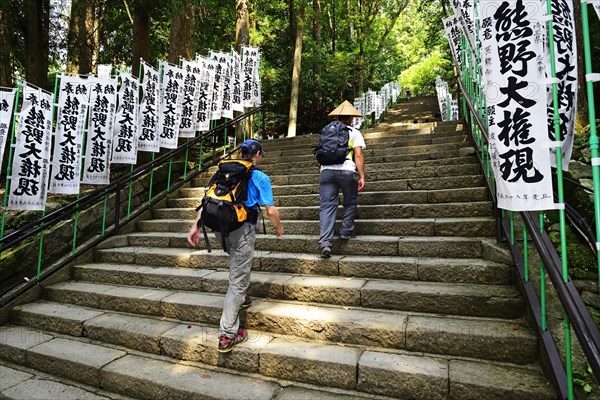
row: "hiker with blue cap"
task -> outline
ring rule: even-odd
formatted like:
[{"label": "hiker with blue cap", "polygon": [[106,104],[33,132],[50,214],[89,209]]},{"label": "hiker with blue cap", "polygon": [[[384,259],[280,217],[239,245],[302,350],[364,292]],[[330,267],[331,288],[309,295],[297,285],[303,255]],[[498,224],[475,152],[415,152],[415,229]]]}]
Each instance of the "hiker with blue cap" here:
[{"label": "hiker with blue cap", "polygon": [[[245,328],[240,329],[240,323],[239,312],[241,308],[251,306],[252,299],[247,294],[250,283],[251,269],[253,262],[256,238],[256,228],[260,212],[259,205],[264,207],[266,215],[274,226],[277,239],[283,235],[283,226],[280,219],[279,212],[275,206],[270,178],[257,167],[265,154],[260,143],[256,140],[250,139],[243,142],[241,146],[241,160],[222,160],[222,164],[230,166],[234,164],[245,164],[248,168],[242,168],[247,186],[245,193],[244,214],[248,216],[241,222],[239,227],[230,231],[215,230],[216,237],[230,257],[229,274],[229,282],[220,323],[220,329],[218,347],[218,352],[230,352],[234,346],[247,340],[248,334]],[[197,244],[200,234],[199,226],[206,217],[207,212],[203,215],[204,203],[207,210],[211,202],[203,202],[203,206],[199,207],[197,217],[188,234],[188,241],[193,247]]]}]

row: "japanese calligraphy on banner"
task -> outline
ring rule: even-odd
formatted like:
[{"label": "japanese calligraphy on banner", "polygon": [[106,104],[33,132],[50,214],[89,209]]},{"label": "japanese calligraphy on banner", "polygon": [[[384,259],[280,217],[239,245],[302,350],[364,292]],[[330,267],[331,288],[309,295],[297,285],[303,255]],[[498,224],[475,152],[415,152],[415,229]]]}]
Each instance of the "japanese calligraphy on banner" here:
[{"label": "japanese calligraphy on banner", "polygon": [[[572,0],[551,0],[552,11],[556,75],[559,81],[557,85],[558,95],[558,105],[560,120],[560,134],[562,161],[562,170],[568,170],[573,145],[575,121],[576,117],[577,85],[578,70],[577,65],[577,48],[575,40],[575,30],[573,6]],[[549,139],[555,141],[555,132],[553,118],[554,113],[552,85],[547,85],[547,117]],[[550,53],[546,45],[546,76],[551,77]],[[551,165],[556,168],[556,149],[552,148],[551,153]]]},{"label": "japanese calligraphy on banner", "polygon": [[159,129],[160,147],[175,149],[177,145],[178,136],[181,119],[181,105],[183,96],[184,76],[184,72],[182,69],[163,61],[162,66],[163,72],[161,88],[161,100],[159,116]]},{"label": "japanese calligraphy on banner", "polygon": [[544,17],[543,6],[539,0],[513,0],[509,1],[490,1],[480,2],[480,14],[484,29],[479,30],[483,53],[482,58],[490,61],[483,63],[483,82],[488,108],[489,138],[489,151],[496,180],[498,207],[514,211],[542,210],[554,208],[546,118],[546,94],[544,70],[538,67],[538,55],[543,54],[542,42],[535,39],[542,26],[540,22]]},{"label": "japanese calligraphy on banner", "polygon": [[62,76],[60,80],[58,99],[56,127],[54,137],[54,149],[51,166],[50,188],[48,192],[60,194],[78,194],[80,183],[80,169],[82,151],[83,131],[89,96],[89,81],[76,77]]},{"label": "japanese calligraphy on banner", "polygon": [[138,151],[153,152],[157,152],[161,149],[158,135],[158,110],[160,93],[159,88],[159,74],[154,68],[142,60],[143,72],[141,83],[142,93],[142,97],[139,107],[138,130]]},{"label": "japanese calligraphy on banner", "polygon": [[12,166],[12,173],[7,210],[44,210],[47,196],[47,188],[49,175],[50,149],[52,122],[52,94],[24,83],[23,88],[23,102],[19,118],[17,141]]},{"label": "japanese calligraphy on banner", "polygon": [[442,20],[444,25],[445,31],[448,38],[451,51],[453,57],[458,69],[459,73],[462,72],[462,56],[461,58],[462,50],[461,35],[461,31],[458,25],[458,21],[456,16],[451,16]]},{"label": "japanese calligraphy on banner", "polygon": [[198,57],[197,61],[200,66],[201,75],[200,76],[200,87],[198,105],[197,117],[195,131],[208,131],[210,128],[211,101],[212,101],[214,82],[214,74],[215,70],[214,65],[207,57]]},{"label": "japanese calligraphy on banner", "polygon": [[13,89],[9,91],[0,91],[0,167],[2,166],[3,156],[5,146],[9,136],[9,130],[13,116],[13,112],[14,102],[16,94],[16,89]]},{"label": "japanese calligraphy on banner", "polygon": [[220,52],[211,51],[209,57],[214,67],[214,73],[213,94],[211,108],[211,120],[217,120],[222,117],[223,95],[223,86],[224,76],[226,72],[228,55],[224,53]]},{"label": "japanese calligraphy on banner", "polygon": [[223,69],[222,80],[222,117],[231,119],[233,118],[232,99],[232,87],[231,83],[232,71],[232,60],[229,54],[225,54],[225,57],[220,57],[219,61],[224,60],[225,61]]},{"label": "japanese calligraphy on banner", "polygon": [[242,52],[243,78],[242,95],[243,107],[254,107],[256,98],[255,97],[255,80],[258,76],[259,60],[259,53],[258,48],[246,46],[242,46]]},{"label": "japanese calligraphy on banner", "polygon": [[184,73],[184,86],[182,96],[182,104],[180,128],[179,133],[179,137],[184,138],[193,138],[195,135],[195,129],[198,106],[198,100],[200,92],[200,65],[194,62],[187,61],[183,61],[182,66]]},{"label": "japanese calligraphy on banner", "polygon": [[451,5],[454,11],[457,18],[457,22],[463,27],[472,46],[474,46],[475,39],[474,18],[474,0],[451,0]]},{"label": "japanese calligraphy on banner", "polygon": [[244,108],[242,100],[242,80],[241,76],[242,72],[241,68],[242,68],[241,58],[239,54],[233,49],[232,56],[232,107],[233,111],[242,112],[244,111]]},{"label": "japanese calligraphy on banner", "polygon": [[111,163],[135,164],[137,160],[137,151],[138,137],[137,133],[139,105],[138,107],[139,92],[137,80],[128,73],[120,72],[121,85],[117,94],[118,104],[113,131],[112,156]]},{"label": "japanese calligraphy on banner", "polygon": [[443,121],[450,121],[449,109],[451,97],[449,91],[448,87],[448,83],[444,81],[438,76],[436,78],[436,90],[441,117]]},{"label": "japanese calligraphy on banner", "polygon": [[[354,99],[354,106],[360,113],[364,115],[364,106],[365,102],[364,97],[359,97]],[[363,117],[354,117],[353,119],[352,126],[357,129],[360,129],[364,119]]]},{"label": "japanese calligraphy on banner", "polygon": [[110,78],[110,74],[112,70],[112,65],[108,64],[98,64],[97,67],[97,74],[98,78]]},{"label": "japanese calligraphy on banner", "polygon": [[260,73],[260,53],[259,51],[257,58],[256,64],[255,64],[253,84],[252,98],[254,106],[257,107],[262,104],[260,86],[261,88]]},{"label": "japanese calligraphy on banner", "polygon": [[109,172],[110,159],[112,152],[113,126],[116,108],[117,80],[110,78],[90,78],[90,102],[84,163],[83,177],[82,182],[87,184],[104,185],[109,183],[110,171]]}]

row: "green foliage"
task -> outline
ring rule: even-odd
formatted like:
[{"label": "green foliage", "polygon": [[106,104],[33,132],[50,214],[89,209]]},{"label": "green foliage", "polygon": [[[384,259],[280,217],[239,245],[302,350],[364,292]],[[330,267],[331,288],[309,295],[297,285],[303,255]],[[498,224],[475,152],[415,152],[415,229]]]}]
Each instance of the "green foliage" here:
[{"label": "green foliage", "polygon": [[450,71],[452,71],[452,62],[437,51],[427,56],[420,61],[412,65],[400,74],[400,81],[403,88],[409,88],[413,93],[421,95],[424,94],[431,95],[435,94],[435,83],[436,75],[447,81],[452,79]]}]

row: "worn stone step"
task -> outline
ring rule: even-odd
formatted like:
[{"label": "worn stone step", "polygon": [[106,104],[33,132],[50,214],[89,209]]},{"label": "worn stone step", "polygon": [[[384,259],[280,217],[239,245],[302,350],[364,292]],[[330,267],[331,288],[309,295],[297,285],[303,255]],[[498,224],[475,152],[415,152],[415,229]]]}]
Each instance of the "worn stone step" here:
[{"label": "worn stone step", "polygon": [[152,399],[179,398],[239,399],[258,398],[272,398],[282,389],[279,384],[251,377],[217,371],[200,367],[196,365],[185,365],[163,358],[128,354],[126,351],[95,343],[69,338],[55,337],[26,349],[26,366],[42,371],[61,375],[72,380],[137,398]]},{"label": "worn stone step", "polygon": [[[110,392],[97,388],[60,377],[41,372],[11,363],[4,361],[0,363],[0,398],[8,400],[39,399],[82,400],[128,400],[133,398]],[[26,332],[35,335],[42,335],[34,331],[26,331],[22,328],[17,328],[18,330],[9,329],[0,331],[3,334],[22,334]]]},{"label": "worn stone step", "polygon": [[[375,255],[417,257],[417,256],[455,258],[478,258],[484,256],[484,248],[491,246],[495,239],[475,237],[471,238],[457,237],[403,237],[378,235],[376,236],[362,235],[350,240],[333,239],[332,254],[357,255]],[[317,253],[317,247],[318,235],[288,235],[278,238],[274,235],[256,234],[256,250],[301,253]],[[187,233],[173,232],[166,236],[160,232],[135,232],[127,235],[128,245],[133,246],[158,247],[189,247],[187,240]],[[209,240],[213,248],[220,248],[219,243],[213,235],[209,235]],[[199,240],[197,248],[202,249],[205,245],[204,240]]]},{"label": "worn stone step", "polygon": [[[491,200],[478,202],[442,203],[408,204],[366,205],[359,205],[357,211],[357,220],[364,219],[430,218],[471,217],[487,217],[493,215]],[[320,209],[317,205],[306,207],[278,207],[280,217],[284,220],[318,220]],[[161,208],[152,210],[153,217],[159,219],[196,219],[197,213],[193,208]],[[343,213],[343,207],[339,206],[337,211],[336,218],[341,220]]]},{"label": "worn stone step", "polygon": [[[503,318],[516,318],[522,316],[523,308],[519,293],[512,286],[497,286],[388,280],[340,277],[311,276],[257,271],[251,275],[249,294],[255,297],[341,305],[458,315],[481,316]],[[225,294],[227,290],[229,272],[225,269],[220,270],[141,266],[137,265],[119,265],[87,264],[73,267],[73,276],[78,280],[88,282],[154,287],[177,290],[196,291]]]},{"label": "worn stone step", "polygon": [[[442,203],[467,202],[473,202],[484,201],[488,199],[488,189],[484,187],[472,188],[447,189],[427,191],[421,190],[384,191],[380,192],[367,191],[359,193],[358,202],[360,205],[405,204]],[[276,196],[274,199],[276,207],[297,206],[312,206],[319,205],[319,194],[302,194],[300,195],[288,195]],[[168,199],[166,206],[176,208],[195,208],[200,205],[201,197],[194,197],[192,198],[178,198]],[[341,205],[344,196],[340,196],[339,201]]]},{"label": "worn stone step", "polygon": [[[364,192],[385,191],[416,190],[427,190],[456,189],[466,187],[482,187],[485,183],[483,178],[478,175],[471,175],[467,176],[446,177],[402,179],[394,180],[371,181],[364,187]],[[320,190],[318,179],[315,183],[303,184],[294,184],[274,185],[272,186],[274,198],[282,195],[307,194],[318,194]],[[200,198],[205,194],[206,187],[189,187],[180,189],[177,194],[170,198]]]},{"label": "worn stone step", "polygon": [[[356,307],[307,304],[296,301],[257,299],[247,311],[247,328],[309,339],[397,349],[405,349],[409,351],[470,357],[516,363],[529,363],[537,360],[537,340],[527,325],[520,320],[506,320],[483,318],[447,316],[385,310],[372,310]],[[122,286],[71,281],[52,285],[44,288],[44,296],[46,300],[108,310],[157,316],[213,324],[218,324],[222,313],[223,295],[150,288]],[[15,312],[14,322],[20,323],[19,314]]]},{"label": "worn stone step", "polygon": [[[446,282],[484,284],[508,284],[510,280],[510,267],[505,264],[479,259],[447,259],[418,257],[340,256],[333,256],[329,259],[322,259],[314,254],[300,254],[284,252],[274,252],[256,251],[252,270],[257,271],[367,278],[410,280],[430,282]],[[221,250],[215,249],[210,253],[205,250],[178,248],[119,247],[97,250],[94,255],[97,262],[114,264],[111,283],[120,283],[123,278],[121,265],[132,264],[146,266],[155,266],[204,269],[213,268],[228,268],[229,256]],[[157,284],[147,276],[140,276],[137,285],[152,286]],[[179,281],[185,289],[189,283],[184,279]],[[157,273],[157,280],[162,281],[166,280],[163,275]]]},{"label": "worn stone step", "polygon": [[[394,353],[369,350],[353,346],[308,341],[256,331],[249,331],[249,341],[237,346],[232,353],[221,355],[216,350],[217,329],[210,326],[169,322],[153,318],[135,316],[107,311],[93,318],[85,318],[90,309],[78,306],[69,306],[71,310],[69,316],[80,310],[82,318],[76,323],[83,334],[90,338],[142,351],[150,348],[169,357],[283,379],[323,386],[335,387],[400,398],[431,399],[432,393],[444,399],[455,390],[461,390],[460,394],[466,398],[474,395],[482,388],[486,389],[486,398],[509,398],[513,390],[519,395],[524,394],[524,387],[530,388],[537,398],[552,398],[552,392],[538,369],[514,365],[491,366],[487,363],[473,360],[457,360],[427,356],[414,353]],[[44,314],[50,314],[56,318],[64,312],[64,306],[54,303],[39,303],[43,306],[28,314],[27,324],[36,324],[38,329],[46,329]],[[36,338],[35,332],[23,327],[0,327],[0,346],[4,349],[11,349],[2,338],[30,333],[25,337]],[[318,393],[304,388],[305,392],[294,391],[281,398],[292,399],[330,398],[326,397],[312,397]],[[478,379],[472,379],[468,374],[480,369],[489,374],[478,374]],[[513,379],[509,389],[502,379],[509,374]],[[68,317],[64,322],[69,326],[75,323]],[[29,306],[24,306],[18,311],[24,314]],[[63,327],[62,331],[76,331],[77,329]],[[52,336],[46,335],[45,341],[51,340]],[[152,346],[142,345],[152,341]],[[346,398],[334,396],[335,400]]]},{"label": "worn stone step", "polygon": [[[357,235],[419,236],[457,236],[476,237],[492,236],[496,235],[495,219],[488,217],[461,218],[383,219],[374,220],[360,219],[355,221],[355,231]],[[187,232],[195,220],[169,219],[140,220],[137,224],[137,231],[142,232]],[[286,234],[292,234],[315,235],[319,234],[319,222],[303,220],[283,220]],[[275,230],[272,224],[266,223],[267,233],[274,234]],[[336,221],[335,232],[339,231],[340,221]]]}]

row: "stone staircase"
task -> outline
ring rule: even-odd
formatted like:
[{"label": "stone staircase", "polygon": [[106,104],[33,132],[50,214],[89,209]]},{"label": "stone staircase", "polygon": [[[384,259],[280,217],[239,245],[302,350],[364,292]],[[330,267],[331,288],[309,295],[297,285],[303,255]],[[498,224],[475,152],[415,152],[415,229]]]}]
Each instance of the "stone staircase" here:
[{"label": "stone staircase", "polygon": [[538,341],[526,320],[523,300],[511,282],[510,252],[496,243],[494,220],[481,173],[459,123],[415,123],[402,122],[403,104],[389,111],[386,122],[365,132],[366,186],[358,201],[357,238],[344,242],[334,239],[333,256],[325,261],[318,256],[318,175],[312,149],[318,137],[308,136],[264,142],[266,155],[260,168],[271,176],[276,200],[286,230],[283,238],[277,240],[268,221],[267,234],[258,233],[250,291],[255,303],[242,314],[251,339],[226,355],[216,352],[218,328],[228,276],[228,257],[212,237],[213,252],[189,248],[185,239],[209,176],[203,176],[168,200],[165,208],[153,209],[153,219],[137,222],[137,231],[109,239],[95,251],[94,262],[71,266],[71,279],[43,287],[43,299],[13,308],[10,324],[0,327],[0,398],[32,398],[41,382],[55,391],[78,390],[71,398],[206,399],[331,399],[373,398],[424,399],[551,399],[556,397],[538,365]]}]

